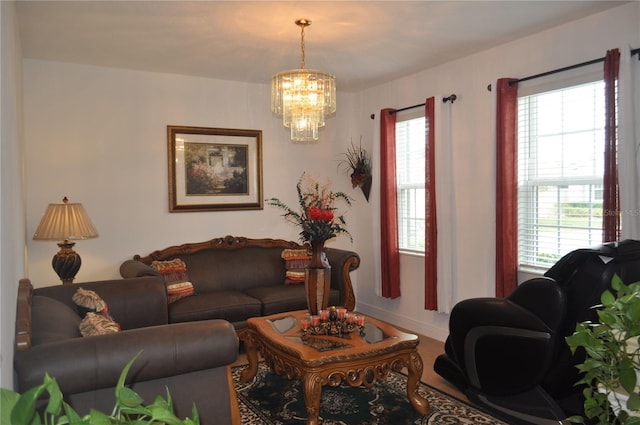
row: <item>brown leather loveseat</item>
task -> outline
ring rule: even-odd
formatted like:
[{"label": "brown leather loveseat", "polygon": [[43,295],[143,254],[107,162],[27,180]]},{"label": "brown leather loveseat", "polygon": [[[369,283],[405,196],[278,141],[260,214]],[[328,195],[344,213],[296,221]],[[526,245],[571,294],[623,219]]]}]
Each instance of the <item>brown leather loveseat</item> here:
[{"label": "brown leather loveseat", "polygon": [[[166,397],[168,389],[179,418],[192,417],[192,407],[195,402],[202,425],[236,424],[240,422],[238,407],[229,366],[237,359],[239,346],[236,332],[229,322],[222,320],[210,320],[187,323],[168,324],[167,297],[164,281],[156,276],[51,286],[34,289],[28,279],[21,280],[18,293],[16,347],[14,362],[17,390],[21,393],[42,383],[46,372],[57,380],[66,400],[79,414],[86,414],[91,407],[109,414],[115,405],[114,389],[124,365],[141,351],[128,374],[128,385],[141,395],[147,404],[151,404],[156,396]],[[96,292],[107,304],[110,314],[121,327],[121,332],[84,337],[79,332],[81,317],[72,298],[79,287]]]}]

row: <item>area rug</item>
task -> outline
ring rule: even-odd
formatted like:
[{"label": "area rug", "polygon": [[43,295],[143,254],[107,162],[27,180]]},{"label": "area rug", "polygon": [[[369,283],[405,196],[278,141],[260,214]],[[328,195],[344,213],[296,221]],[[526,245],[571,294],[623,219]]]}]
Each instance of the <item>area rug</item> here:
[{"label": "area rug", "polygon": [[[470,405],[423,383],[420,384],[419,393],[428,400],[431,410],[428,415],[422,416],[415,411],[408,400],[406,394],[407,376],[401,373],[391,372],[386,380],[375,384],[372,388],[359,387],[355,388],[345,385],[337,387],[326,386],[322,388],[320,415],[320,423],[324,425],[366,425],[443,424],[452,425],[456,424],[467,425],[473,424],[504,425],[505,423]],[[241,423],[247,425],[300,425],[306,423],[306,413],[301,384],[271,373],[265,362],[260,362],[257,374],[253,381],[243,384],[239,382],[240,373],[248,366],[244,365],[233,367],[233,377],[240,407]]]}]

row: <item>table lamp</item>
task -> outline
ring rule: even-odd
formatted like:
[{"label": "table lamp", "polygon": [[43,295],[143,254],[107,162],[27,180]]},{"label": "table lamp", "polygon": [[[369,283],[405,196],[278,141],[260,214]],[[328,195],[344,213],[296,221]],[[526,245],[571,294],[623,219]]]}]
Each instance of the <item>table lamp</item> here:
[{"label": "table lamp", "polygon": [[81,258],[73,249],[75,243],[70,240],[96,238],[98,234],[84,208],[81,203],[69,203],[66,196],[61,204],[49,204],[33,236],[33,240],[63,240],[57,244],[61,250],[53,257],[52,264],[53,268],[64,284],[71,284],[81,265]]}]

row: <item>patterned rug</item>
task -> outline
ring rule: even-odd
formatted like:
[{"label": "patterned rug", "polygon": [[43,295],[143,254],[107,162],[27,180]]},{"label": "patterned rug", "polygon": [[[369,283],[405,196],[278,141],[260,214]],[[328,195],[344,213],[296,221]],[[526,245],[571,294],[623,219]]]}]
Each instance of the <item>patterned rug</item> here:
[{"label": "patterned rug", "polygon": [[[414,410],[406,396],[406,374],[391,372],[386,380],[378,383],[369,389],[362,387],[355,388],[345,385],[338,387],[324,386],[322,390],[320,413],[320,422],[324,425],[364,425],[443,424],[452,425],[456,424],[467,425],[473,424],[504,425],[505,423],[470,405],[423,383],[420,384],[419,393],[428,400],[432,411],[423,417]],[[306,423],[306,413],[301,385],[296,381],[292,381],[271,373],[264,362],[260,362],[259,369],[253,381],[245,384],[239,383],[240,372],[247,367],[243,365],[233,368],[233,376],[240,407],[241,421],[242,425],[300,425]]]}]

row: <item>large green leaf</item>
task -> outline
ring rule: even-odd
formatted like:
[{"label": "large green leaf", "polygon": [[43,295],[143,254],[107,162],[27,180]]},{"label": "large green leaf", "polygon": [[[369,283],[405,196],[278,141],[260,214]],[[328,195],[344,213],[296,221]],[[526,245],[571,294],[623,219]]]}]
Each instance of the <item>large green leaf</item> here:
[{"label": "large green leaf", "polygon": [[63,402],[63,409],[68,420],[70,425],[79,425],[86,424],[86,423],[77,413],[72,407],[65,402]]},{"label": "large green leaf", "polygon": [[607,290],[602,293],[601,298],[601,303],[606,307],[611,305],[615,303],[616,297],[608,290]]},{"label": "large green leaf", "polygon": [[587,335],[585,330],[578,327],[577,331],[572,335],[566,338],[567,342],[574,352],[576,347],[583,346],[588,342],[589,336]]},{"label": "large green leaf", "polygon": [[627,310],[626,314],[629,320],[636,323],[640,321],[640,299],[637,299],[633,301],[635,302],[630,303]]},{"label": "large green leaf", "polygon": [[45,391],[46,385],[42,384],[29,390],[28,390],[19,397],[11,413],[11,425],[31,425],[36,414],[35,408],[36,402],[40,396]]},{"label": "large green leaf", "polygon": [[119,379],[116,386],[116,389],[124,387],[124,384],[129,371],[131,367],[134,362],[140,355],[142,351],[139,351],[125,366],[122,371],[119,377]]},{"label": "large green leaf", "polygon": [[615,273],[612,278],[611,282],[611,286],[616,292],[620,292],[621,289],[624,285],[621,278],[620,277],[617,273]]},{"label": "large green leaf", "polygon": [[116,396],[118,403],[130,408],[141,406],[144,401],[136,392],[131,389],[127,387],[117,389]]},{"label": "large green leaf", "polygon": [[20,396],[21,395],[17,393],[0,387],[0,424],[11,424],[11,413]]},{"label": "large green leaf", "polygon": [[114,421],[110,416],[104,413],[94,409],[91,409],[89,413],[89,425],[105,425],[122,424],[126,424],[126,422],[118,421],[119,422]]},{"label": "large green leaf", "polygon": [[[191,422],[196,425],[199,424],[199,415],[196,406],[195,402],[192,407],[192,416],[193,420],[189,422]],[[184,424],[187,425],[193,425],[191,424]]]},{"label": "large green leaf", "polygon": [[47,374],[45,374],[44,382],[46,389],[49,394],[49,399],[45,411],[47,414],[55,416],[59,415],[62,409],[63,396],[59,387],[56,380]]},{"label": "large green leaf", "polygon": [[640,411],[640,395],[637,393],[631,393],[627,402],[627,407],[629,410],[636,411]]},{"label": "large green leaf", "polygon": [[626,425],[640,425],[640,417],[632,417],[628,418],[625,424]]},{"label": "large green leaf", "polygon": [[177,417],[171,411],[166,409],[166,404],[165,406],[159,405],[151,405],[149,407],[152,413],[151,415],[152,419],[157,421],[161,423],[164,423],[168,425],[182,425],[183,422]]},{"label": "large green leaf", "polygon": [[636,385],[636,372],[632,365],[625,365],[627,366],[622,366],[619,370],[620,383],[627,393],[632,393]]},{"label": "large green leaf", "polygon": [[[618,319],[617,315],[615,313],[608,310],[600,310],[602,311],[598,311],[598,314],[601,325],[602,324],[610,326],[614,325],[617,323]],[[597,327],[598,330],[602,330],[604,328],[600,326],[601,327]]]}]

